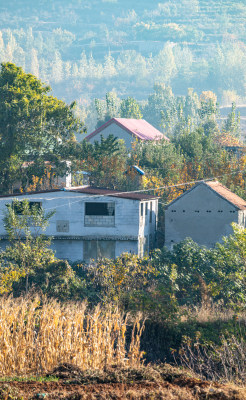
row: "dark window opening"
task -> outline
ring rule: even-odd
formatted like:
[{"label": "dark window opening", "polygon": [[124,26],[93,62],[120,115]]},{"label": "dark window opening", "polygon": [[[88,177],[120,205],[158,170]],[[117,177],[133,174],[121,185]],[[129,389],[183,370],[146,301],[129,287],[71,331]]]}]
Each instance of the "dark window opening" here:
[{"label": "dark window opening", "polygon": [[152,210],[153,212],[152,208],[153,210],[152,202],[150,202],[150,211],[149,222],[152,223]]},{"label": "dark window opening", "polygon": [[197,213],[201,212],[199,210],[195,210],[196,214]]},{"label": "dark window opening", "polygon": [[[24,202],[22,201],[18,202],[16,202],[12,203],[12,207],[16,214],[21,215],[23,214],[24,210]],[[42,204],[41,202],[31,201],[32,202],[28,202],[28,207],[31,212],[35,210],[39,210],[41,208]]]},{"label": "dark window opening", "polygon": [[85,215],[90,216],[114,216],[115,214],[115,204],[111,202],[112,203],[89,202],[87,203],[85,203]]},{"label": "dark window opening", "polygon": [[143,208],[144,204],[142,202],[141,204],[141,217],[143,217]]},{"label": "dark window opening", "polygon": [[176,212],[176,210],[171,210],[171,212]]},{"label": "dark window opening", "polygon": [[145,203],[145,215],[147,215],[148,211],[148,203]]}]

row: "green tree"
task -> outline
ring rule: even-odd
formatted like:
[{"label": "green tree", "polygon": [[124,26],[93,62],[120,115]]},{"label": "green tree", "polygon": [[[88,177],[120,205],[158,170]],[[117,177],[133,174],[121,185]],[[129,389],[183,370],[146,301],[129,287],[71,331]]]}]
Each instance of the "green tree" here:
[{"label": "green tree", "polygon": [[232,102],[232,106],[231,111],[228,115],[226,120],[223,126],[222,130],[235,136],[239,138],[241,137],[240,115],[240,113],[236,113],[236,104]]},{"label": "green tree", "polygon": [[82,151],[79,157],[79,165],[81,165],[82,169],[90,172],[90,180],[94,185],[116,189],[121,188],[123,183],[126,179],[124,172],[126,170],[127,156],[127,152],[123,141],[112,135],[109,135],[106,139],[102,135],[99,141],[95,141],[94,145],[83,141],[81,147]]},{"label": "green tree", "polygon": [[173,93],[171,88],[167,87],[163,84],[156,84],[154,87],[154,93],[148,97],[148,102],[144,109],[143,114],[144,118],[153,125],[159,129],[163,124],[163,118],[162,111],[167,115],[168,124],[169,122],[169,116],[173,114],[175,108],[176,110],[176,100]]},{"label": "green tree", "polygon": [[232,223],[233,230],[233,234],[223,238],[223,244],[217,244],[213,252],[213,257],[214,267],[218,271],[217,288],[218,295],[224,299],[225,303],[245,308],[246,304],[246,229],[239,225]]},{"label": "green tree", "polygon": [[108,92],[107,91],[105,100],[95,99],[95,106],[97,114],[97,123],[96,127],[100,126],[112,118],[119,117],[120,115],[120,100],[117,96],[116,92],[112,91],[113,92]]},{"label": "green tree", "polygon": [[128,118],[141,119],[143,116],[141,112],[140,107],[138,103],[135,99],[131,97],[127,97],[126,99],[122,100],[120,107],[120,114],[122,118]]},{"label": "green tree", "polygon": [[0,192],[7,192],[11,190],[12,185],[16,179],[21,178],[21,166],[24,161],[40,159],[52,161],[58,161],[63,159],[67,154],[67,150],[74,142],[75,136],[75,132],[82,132],[83,128],[82,124],[74,115],[73,110],[75,103],[68,105],[49,94],[51,88],[45,85],[33,75],[24,73],[22,69],[10,63],[1,64],[0,79]]},{"label": "green tree", "polygon": [[104,259],[95,264],[91,264],[87,270],[87,277],[88,285],[91,289],[91,297],[96,299],[96,295],[106,303],[111,302],[115,303],[127,311],[142,311],[150,317],[154,319],[159,318],[172,318],[177,310],[177,304],[174,296],[176,275],[175,266],[163,266],[158,257],[154,255],[152,259],[145,257],[140,259],[138,256],[125,253],[115,260]]},{"label": "green tree", "polygon": [[49,223],[50,218],[54,215],[54,211],[45,212],[43,208],[34,203],[29,203],[28,200],[21,201],[15,200],[13,203],[8,205],[4,220],[4,225],[8,235],[9,245],[0,254],[0,294],[11,293],[16,296],[26,293],[31,289],[38,290],[51,297],[55,297],[61,300],[85,297],[85,284],[75,273],[67,261],[59,260],[55,258],[55,254],[50,248],[52,238],[48,238],[43,234]]},{"label": "green tree", "polygon": [[233,222],[233,234],[223,238],[222,243],[217,243],[214,249],[210,249],[200,246],[191,239],[187,238],[174,246],[172,252],[164,248],[156,253],[157,258],[159,263],[170,266],[175,265],[177,276],[175,281],[176,285],[176,290],[175,295],[180,305],[198,305],[202,303],[209,305],[211,301],[223,303],[231,307],[244,309],[246,304],[246,230]]},{"label": "green tree", "polygon": [[[2,282],[6,281],[6,276],[15,276],[14,271],[18,271],[17,276],[25,277],[25,288],[27,293],[29,286],[29,275],[33,273],[36,269],[40,268],[55,260],[53,251],[49,249],[51,243],[51,239],[47,239],[42,233],[48,225],[49,219],[54,215],[54,210],[47,213],[44,212],[43,208],[34,203],[30,203],[26,200],[22,201],[14,200],[12,204],[8,204],[3,221],[5,229],[7,233],[10,244],[0,255],[1,265],[1,278]],[[10,283],[6,284],[4,285],[8,287]]]}]

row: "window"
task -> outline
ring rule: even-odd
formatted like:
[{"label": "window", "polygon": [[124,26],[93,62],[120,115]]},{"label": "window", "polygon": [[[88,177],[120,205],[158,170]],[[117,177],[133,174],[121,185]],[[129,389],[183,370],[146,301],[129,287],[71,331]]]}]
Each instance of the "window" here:
[{"label": "window", "polygon": [[153,207],[152,202],[150,202],[150,209],[149,222],[152,223],[152,215],[153,209],[152,211]]},{"label": "window", "polygon": [[92,216],[114,216],[115,214],[115,203],[111,202],[110,203],[92,202],[87,202],[89,203],[85,203],[85,215]]},{"label": "window", "polygon": [[[12,207],[17,215],[22,215],[24,211],[24,202],[22,201],[18,202],[14,202],[12,203]],[[41,202],[33,201],[29,201],[28,204],[29,210],[32,211],[39,209],[42,207],[42,203]]]},{"label": "window", "polygon": [[151,233],[149,236],[149,250],[152,250],[154,247],[154,241],[153,236]]},{"label": "window", "polygon": [[115,222],[115,203],[113,202],[103,203],[105,202],[86,202],[85,205],[85,226],[95,226],[93,227],[99,226],[110,227],[114,226]]},{"label": "window", "polygon": [[145,215],[147,215],[148,211],[148,202],[146,202],[145,205]]},{"label": "window", "polygon": [[144,205],[145,204],[141,203],[141,217],[143,217],[143,211],[144,207],[143,209]]}]

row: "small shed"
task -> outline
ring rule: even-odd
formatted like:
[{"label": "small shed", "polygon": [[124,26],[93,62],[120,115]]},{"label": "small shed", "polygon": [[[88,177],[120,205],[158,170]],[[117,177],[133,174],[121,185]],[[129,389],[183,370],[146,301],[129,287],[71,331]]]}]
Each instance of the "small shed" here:
[{"label": "small shed", "polygon": [[165,216],[165,244],[168,248],[172,248],[174,244],[179,242],[188,237],[192,238],[197,243],[210,248],[215,246],[216,242],[221,242],[223,237],[231,234],[232,230],[231,223],[234,222],[245,227],[246,213],[246,201],[241,198],[217,181],[204,181],[197,184],[173,201],[166,207]]}]

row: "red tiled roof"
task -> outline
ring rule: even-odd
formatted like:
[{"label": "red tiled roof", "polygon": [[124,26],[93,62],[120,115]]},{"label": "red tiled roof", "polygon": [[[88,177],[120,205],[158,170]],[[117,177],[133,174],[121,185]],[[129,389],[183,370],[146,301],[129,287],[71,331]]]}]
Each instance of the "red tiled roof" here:
[{"label": "red tiled roof", "polygon": [[227,201],[232,204],[237,208],[242,210],[246,210],[246,201],[244,200],[217,181],[203,181],[196,184],[188,190],[179,196],[171,202],[168,204],[167,208],[171,205],[173,204],[188,193],[189,193],[198,186],[201,185],[206,185],[218,195]]},{"label": "red tiled roof", "polygon": [[147,194],[140,192],[141,193],[127,192],[122,192],[120,191],[101,188],[89,187],[77,187],[64,189],[67,191],[71,191],[75,192],[80,193],[95,195],[100,195],[116,197],[129,199],[136,200],[146,200],[157,199],[158,197],[153,195]]},{"label": "red tiled roof", "polygon": [[134,136],[141,140],[157,140],[164,139],[170,141],[167,137],[154,127],[146,121],[142,119],[137,119],[117,118],[113,118],[107,122],[86,137],[85,139],[88,140],[95,136],[107,127],[113,123],[115,123],[128,132],[133,136]]},{"label": "red tiled roof", "polygon": [[243,210],[246,209],[246,201],[234,193],[217,181],[208,181],[204,183],[207,185],[218,194],[229,202],[236,206],[238,208]]}]

